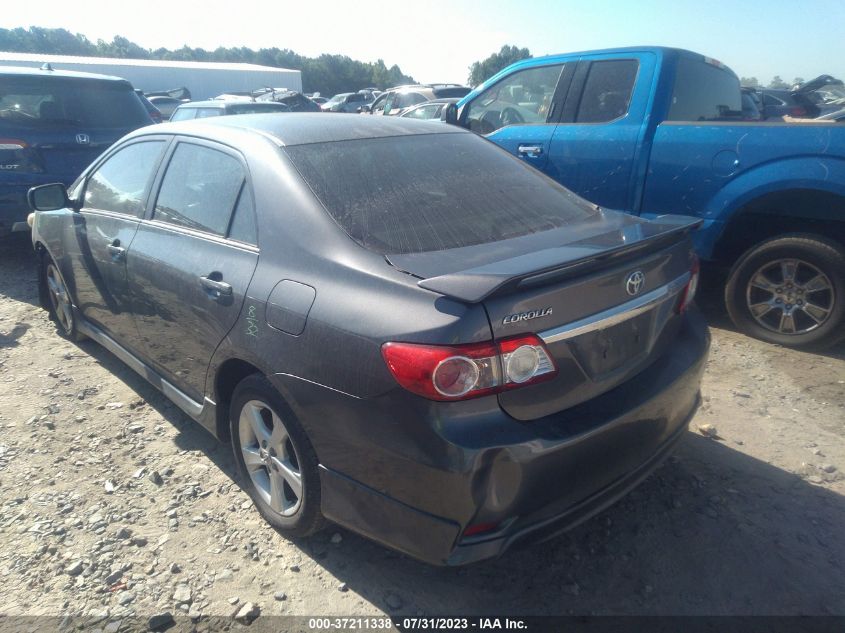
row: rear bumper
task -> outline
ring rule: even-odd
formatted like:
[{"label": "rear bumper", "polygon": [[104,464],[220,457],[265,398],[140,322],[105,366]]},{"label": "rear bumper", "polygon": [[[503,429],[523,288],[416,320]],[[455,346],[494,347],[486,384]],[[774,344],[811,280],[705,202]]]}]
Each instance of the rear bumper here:
[{"label": "rear bumper", "polygon": [[[580,523],[610,505],[648,475],[682,437],[699,403],[699,389],[709,346],[709,334],[699,314],[688,314],[671,349],[639,375],[605,394],[553,416],[519,423],[482,399],[460,403],[438,403],[416,410],[412,399],[397,408],[396,394],[390,404],[365,400],[349,401],[333,415],[323,408],[319,421],[306,403],[342,397],[335,392],[310,393],[297,412],[310,435],[321,462],[322,510],[326,517],[350,529],[421,560],[438,565],[463,565],[499,555],[519,541],[546,538]],[[482,523],[499,526],[483,535],[461,537],[466,527]]]}]

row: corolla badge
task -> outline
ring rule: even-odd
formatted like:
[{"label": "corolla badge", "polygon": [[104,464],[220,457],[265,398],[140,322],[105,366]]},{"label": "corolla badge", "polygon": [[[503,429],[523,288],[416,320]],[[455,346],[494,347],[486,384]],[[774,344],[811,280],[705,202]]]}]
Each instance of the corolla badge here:
[{"label": "corolla badge", "polygon": [[82,133],[78,133],[80,134],[76,134],[76,141],[77,143],[82,145],[86,145],[90,144],[90,138],[88,134]]},{"label": "corolla badge", "polygon": [[640,293],[645,283],[645,274],[641,271],[637,270],[629,274],[626,280],[626,290],[629,295],[634,296]]},{"label": "corolla badge", "polygon": [[549,307],[542,309],[534,309],[524,312],[507,315],[503,320],[504,325],[543,317],[551,315],[553,311],[551,307]]}]

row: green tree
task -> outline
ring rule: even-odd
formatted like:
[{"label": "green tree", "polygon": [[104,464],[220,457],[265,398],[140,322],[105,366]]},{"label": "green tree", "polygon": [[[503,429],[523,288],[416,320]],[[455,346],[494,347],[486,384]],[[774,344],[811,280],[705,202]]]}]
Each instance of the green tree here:
[{"label": "green tree", "polygon": [[746,87],[751,87],[755,88],[760,86],[758,79],[755,77],[742,77],[740,80],[741,86]]},{"label": "green tree", "polygon": [[786,82],[782,80],[780,76],[776,75],[773,78],[768,87],[774,89],[786,89],[790,87]]},{"label": "green tree", "polygon": [[519,48],[515,46],[504,45],[498,53],[494,53],[484,60],[475,62],[471,65],[468,80],[469,85],[474,87],[481,83],[509,65],[515,62],[532,57],[528,48]]}]

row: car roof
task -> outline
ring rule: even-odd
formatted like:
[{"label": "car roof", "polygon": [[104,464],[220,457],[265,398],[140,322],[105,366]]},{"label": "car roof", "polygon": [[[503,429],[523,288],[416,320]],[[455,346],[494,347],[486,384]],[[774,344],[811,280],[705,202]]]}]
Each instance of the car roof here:
[{"label": "car roof", "polygon": [[177,109],[185,109],[193,107],[217,108],[222,109],[229,107],[241,106],[245,105],[258,104],[263,106],[267,104],[272,104],[281,106],[285,105],[276,102],[270,101],[233,100],[206,100],[202,101],[194,101],[182,103]]},{"label": "car roof", "polygon": [[354,114],[328,114],[316,113],[290,113],[282,117],[272,114],[247,114],[236,117],[216,117],[197,120],[170,122],[138,130],[133,136],[167,133],[191,135],[224,141],[243,135],[261,135],[281,146],[291,146],[317,143],[429,134],[473,134],[467,130],[454,126],[432,126],[429,122],[392,117],[373,117]]},{"label": "car roof", "polygon": [[42,78],[58,78],[81,79],[129,83],[126,79],[120,77],[83,72],[60,70],[47,70],[39,68],[29,67],[5,66],[0,66],[0,75],[7,75],[28,76]]}]

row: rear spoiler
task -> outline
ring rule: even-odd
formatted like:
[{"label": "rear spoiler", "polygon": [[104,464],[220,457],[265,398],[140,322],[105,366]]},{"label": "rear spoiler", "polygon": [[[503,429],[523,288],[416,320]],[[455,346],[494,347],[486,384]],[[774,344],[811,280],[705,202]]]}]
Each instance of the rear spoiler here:
[{"label": "rear spoiler", "polygon": [[615,260],[621,260],[636,256],[643,250],[655,250],[676,242],[684,235],[698,228],[702,223],[701,219],[677,215],[664,215],[641,225],[648,233],[629,243],[621,234],[615,241],[619,243],[608,247],[608,235],[604,234],[567,244],[530,253],[456,272],[428,278],[417,282],[420,287],[466,303],[478,303],[495,295],[507,294],[523,288],[551,283],[604,266]]}]

